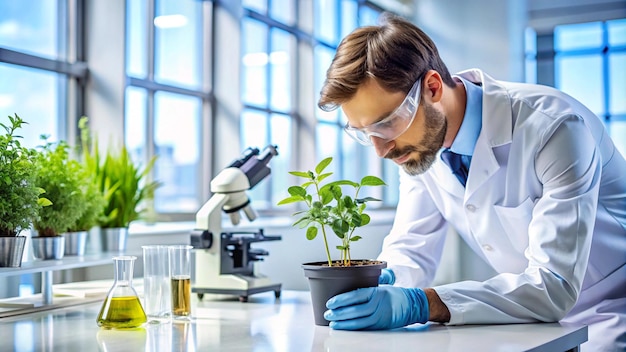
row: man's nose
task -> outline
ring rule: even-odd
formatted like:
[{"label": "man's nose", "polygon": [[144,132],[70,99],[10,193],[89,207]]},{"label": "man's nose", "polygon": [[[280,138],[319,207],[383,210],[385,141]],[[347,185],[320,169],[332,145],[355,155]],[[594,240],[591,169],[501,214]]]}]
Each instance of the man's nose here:
[{"label": "man's nose", "polygon": [[381,138],[374,136],[370,136],[370,140],[371,140],[376,152],[378,156],[382,158],[389,153],[390,150],[393,149],[394,145],[393,141],[387,141]]}]

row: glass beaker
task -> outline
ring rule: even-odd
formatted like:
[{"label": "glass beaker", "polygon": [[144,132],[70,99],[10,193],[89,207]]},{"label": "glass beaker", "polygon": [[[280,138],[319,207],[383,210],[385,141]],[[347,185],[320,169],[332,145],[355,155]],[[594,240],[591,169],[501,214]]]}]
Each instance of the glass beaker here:
[{"label": "glass beaker", "polygon": [[136,292],[132,285],[135,256],[118,256],[113,258],[115,269],[114,283],[108,293],[97,318],[97,324],[102,327],[122,329],[139,327],[147,321],[146,315]]}]

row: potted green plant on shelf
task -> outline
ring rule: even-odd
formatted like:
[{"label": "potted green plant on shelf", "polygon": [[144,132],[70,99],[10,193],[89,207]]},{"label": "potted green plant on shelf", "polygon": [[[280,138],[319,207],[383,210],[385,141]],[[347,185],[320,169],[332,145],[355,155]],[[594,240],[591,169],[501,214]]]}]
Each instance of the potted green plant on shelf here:
[{"label": "potted green plant on shelf", "polygon": [[0,267],[20,267],[26,242],[26,236],[20,236],[22,231],[30,228],[33,220],[37,218],[40,208],[50,204],[49,200],[41,196],[44,190],[35,183],[35,172],[36,168],[33,159],[36,154],[34,149],[23,147],[20,142],[20,136],[15,132],[27,123],[16,114],[14,116],[8,116],[9,124],[0,123],[6,133],[0,135]]},{"label": "potted green plant on shelf", "polygon": [[90,172],[90,170],[85,163],[81,163],[81,191],[85,196],[85,201],[83,205],[83,212],[80,218],[63,233],[65,240],[65,255],[74,255],[81,256],[85,253],[88,235],[90,230],[98,224],[103,214],[105,203],[105,196],[101,193],[97,183],[95,175]]},{"label": "potted green plant on shelf", "polygon": [[35,184],[46,190],[46,197],[51,201],[51,205],[40,209],[38,218],[33,221],[33,226],[37,233],[37,236],[32,237],[33,253],[36,259],[59,259],[64,256],[65,244],[65,239],[62,235],[81,218],[85,210],[86,196],[82,187],[84,174],[79,162],[71,157],[69,145],[64,141],[53,143],[48,142],[46,136],[41,136],[44,142],[34,159],[36,167],[35,174]]},{"label": "potted green plant on shelf", "polygon": [[153,180],[149,180],[150,173],[156,161],[156,157],[152,158],[145,167],[135,164],[127,148],[123,146],[117,151],[109,147],[103,159],[100,153],[97,138],[91,145],[91,137],[87,124],[88,120],[85,116],[79,123],[83,145],[83,161],[94,177],[98,188],[105,200],[103,213],[98,222],[101,232],[101,245],[103,251],[116,251],[121,252],[125,251],[129,225],[133,221],[140,219],[147,211],[149,203],[154,197],[154,193],[161,183]]},{"label": "potted green plant on shelf", "polygon": [[[370,197],[359,198],[359,193],[363,187],[386,185],[384,181],[374,176],[365,176],[358,182],[347,180],[338,180],[324,183],[333,173],[324,171],[333,160],[329,157],[318,163],[314,171],[290,171],[291,175],[305,179],[301,185],[289,186],[288,191],[290,196],[280,201],[278,205],[297,203],[304,204],[305,209],[292,214],[298,218],[292,225],[306,230],[306,239],[313,240],[321,235],[326,254],[326,261],[304,263],[302,266],[309,281],[315,321],[316,325],[328,325],[328,321],[322,316],[326,309],[325,304],[328,299],[338,294],[359,288],[377,286],[381,270],[386,267],[386,262],[366,259],[352,259],[350,254],[351,244],[363,238],[354,232],[370,223],[370,217],[365,212],[367,202],[380,200]],[[340,259],[332,261],[329,243],[329,237],[331,230],[341,243],[336,246],[340,254]],[[351,189],[353,193],[347,194],[344,189]]]}]

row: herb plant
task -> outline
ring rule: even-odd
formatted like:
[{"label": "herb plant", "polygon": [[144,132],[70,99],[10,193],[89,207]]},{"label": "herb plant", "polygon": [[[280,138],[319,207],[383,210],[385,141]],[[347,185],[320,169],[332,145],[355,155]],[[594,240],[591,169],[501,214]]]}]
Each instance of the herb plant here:
[{"label": "herb plant", "polygon": [[142,168],[134,163],[127,148],[123,145],[119,152],[114,152],[109,148],[103,159],[100,153],[97,140],[91,145],[90,132],[87,125],[88,119],[84,117],[78,122],[81,133],[83,162],[85,166],[93,176],[98,189],[104,198],[104,210],[98,224],[103,228],[109,228],[128,227],[132,221],[137,220],[142,217],[147,210],[147,202],[153,199],[155,190],[161,186],[160,182],[148,180],[148,176],[156,161],[156,157],[152,158],[146,166]]},{"label": "herb plant", "polygon": [[[333,160],[331,156],[319,162],[314,171],[291,171],[290,174],[307,180],[300,185],[290,186],[288,190],[290,196],[280,201],[277,205],[282,205],[300,202],[305,204],[306,209],[292,214],[299,218],[292,224],[301,228],[306,228],[306,239],[311,240],[316,238],[320,230],[322,234],[327,257],[328,265],[333,266],[328,243],[327,232],[330,228],[342,243],[336,247],[340,252],[341,258],[336,265],[341,266],[351,266],[350,243],[360,240],[361,236],[355,235],[355,230],[370,223],[370,216],[364,212],[367,202],[381,200],[370,197],[359,198],[359,192],[363,186],[381,186],[386,185],[384,181],[375,176],[364,176],[359,183],[347,180],[339,180],[327,183],[323,183],[333,172],[323,172]],[[353,195],[344,194],[344,187],[353,189]]]},{"label": "herb plant", "polygon": [[37,152],[33,149],[23,147],[20,142],[20,136],[15,132],[27,123],[16,114],[13,116],[8,116],[9,124],[0,123],[1,127],[5,130],[5,134],[0,135],[0,236],[5,237],[17,236],[24,229],[29,228],[33,220],[37,219],[40,207],[50,205],[50,201],[46,198],[41,196],[45,191],[35,183],[35,165],[33,160]]},{"label": "herb plant", "polygon": [[70,157],[70,148],[66,142],[62,141],[53,144],[48,142],[45,136],[41,138],[46,142],[35,157],[36,170],[35,175],[35,183],[46,191],[46,196],[52,203],[51,205],[40,209],[39,218],[32,223],[41,237],[57,236],[67,231],[83,214],[85,209],[86,196],[83,192],[82,186],[84,182],[81,166],[78,161]]}]

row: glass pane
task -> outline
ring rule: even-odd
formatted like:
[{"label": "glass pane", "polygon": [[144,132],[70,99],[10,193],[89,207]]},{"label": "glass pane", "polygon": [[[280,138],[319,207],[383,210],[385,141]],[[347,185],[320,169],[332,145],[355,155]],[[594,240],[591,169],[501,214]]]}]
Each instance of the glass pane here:
[{"label": "glass pane", "polygon": [[272,193],[270,206],[274,206],[282,199],[286,197],[285,192],[285,185],[289,184],[290,178],[288,172],[293,170],[290,166],[291,154],[293,148],[291,134],[291,120],[289,116],[284,115],[272,114],[271,119],[270,142],[278,147],[278,155],[271,160],[269,165],[272,171],[270,176]]},{"label": "glass pane", "polygon": [[155,195],[155,208],[157,212],[196,212],[200,206],[198,190],[199,161],[202,103],[199,98],[161,92],[156,92],[155,97],[155,146],[158,159],[155,168],[155,179],[163,183],[163,186],[158,189]]},{"label": "glass pane", "polygon": [[241,151],[242,151],[249,147],[254,147],[261,148],[268,144],[268,118],[266,113],[247,109],[242,112],[241,129],[242,144]]},{"label": "glass pane", "polygon": [[[249,147],[256,148],[260,150],[270,143],[268,140],[269,131],[268,130],[268,116],[265,112],[260,112],[248,109],[243,111],[241,122],[241,143],[240,152]],[[269,187],[267,182],[261,182],[247,193],[253,203],[254,208],[261,209],[268,208],[268,193]],[[282,150],[278,149],[279,155],[271,160],[271,166],[276,160],[275,159],[282,158]]]},{"label": "glass pane", "polygon": [[125,140],[124,142],[130,153],[134,161],[145,165],[145,158],[146,152],[145,147],[147,144],[146,132],[147,110],[147,93],[144,89],[133,87],[127,87],[125,97],[125,120],[124,125],[125,129],[124,136]]},{"label": "glass pane", "polygon": [[343,0],[341,3],[341,39],[347,35],[351,32],[358,27],[358,7],[357,3],[353,0]]},{"label": "glass pane", "polygon": [[272,51],[269,58],[271,74],[270,88],[271,90],[271,109],[286,112],[290,111],[292,98],[291,95],[292,90],[291,85],[292,79],[291,72],[292,72],[290,59],[291,47],[294,43],[294,37],[287,32],[276,29],[271,30],[271,43]]},{"label": "glass pane", "polygon": [[562,90],[580,101],[584,104],[597,115],[604,115],[604,93],[603,84],[602,55],[586,55],[571,57],[557,55],[555,58],[555,81],[556,87]]},{"label": "glass pane", "polygon": [[242,74],[242,82],[241,86],[242,92],[242,99],[244,103],[255,105],[266,106],[268,102],[267,95],[267,68],[268,60],[266,40],[268,28],[265,24],[245,17],[243,21],[242,39],[243,43]]},{"label": "glass pane", "polygon": [[[331,63],[335,53],[335,51],[323,46],[319,45],[314,48],[314,59],[315,81],[316,103],[319,99],[319,93],[325,80],[327,71]],[[330,112],[326,112],[318,108],[315,109],[318,120],[327,121],[338,121],[339,116],[338,111],[339,109]]]},{"label": "glass pane", "polygon": [[339,133],[341,132],[337,126],[330,124],[321,123],[316,126],[316,138],[317,160],[310,165],[315,166],[318,162],[327,157],[332,156],[334,160],[332,164],[326,169],[330,172],[333,172],[335,177],[341,177],[341,168],[339,154],[340,152],[338,144],[339,138]]},{"label": "glass pane", "polygon": [[267,0],[243,0],[242,2],[242,6],[249,9],[254,10],[260,13],[265,14],[267,11]]},{"label": "glass pane", "polygon": [[60,48],[65,46],[64,39],[66,35],[60,35],[60,19],[68,17],[64,14],[59,14],[58,0],[51,1],[47,0],[15,1],[2,0],[0,4],[0,45],[6,48],[55,59],[65,59],[66,55]]},{"label": "glass pane", "polygon": [[555,27],[554,35],[555,45],[555,50],[560,51],[589,48],[600,48],[603,44],[603,30],[601,22],[593,22],[589,23],[568,25],[563,25]]},{"label": "glass pane", "polygon": [[295,21],[295,1],[291,0],[271,0],[270,17],[276,20],[284,23],[288,25],[293,25]]},{"label": "glass pane", "polygon": [[[626,52],[622,52],[609,55],[609,72],[611,73],[609,77],[609,112],[611,115],[626,114]],[[626,140],[626,134],[624,134],[622,138]]]},{"label": "glass pane", "polygon": [[525,82],[528,83],[537,83],[537,60],[533,58],[534,59],[528,59],[528,57],[525,61]]},{"label": "glass pane", "polygon": [[611,46],[626,45],[626,19],[617,20],[609,21],[607,23],[609,42],[610,47]]},{"label": "glass pane", "polygon": [[147,44],[147,17],[146,0],[135,0],[133,1],[127,1],[127,16],[126,23],[127,27],[126,36],[126,51],[127,55],[126,59],[127,75],[142,78],[147,77],[147,53],[148,49]]},{"label": "glass pane", "polygon": [[6,124],[8,115],[16,114],[28,123],[20,130],[20,135],[24,137],[22,142],[23,146],[34,147],[43,144],[39,137],[43,134],[49,135],[49,141],[56,141],[65,137],[60,130],[60,118],[66,114],[61,114],[61,103],[65,94],[62,89],[67,86],[65,76],[50,72],[0,63],[0,113],[0,120]]},{"label": "glass pane", "polygon": [[524,40],[525,48],[525,54],[535,56],[537,52],[537,36],[536,32],[533,28],[529,27],[525,29],[525,37],[524,35],[525,41]]},{"label": "glass pane", "polygon": [[340,38],[338,38],[338,23],[337,4],[335,0],[319,0],[315,2],[314,12],[315,22],[314,34],[316,38],[329,44],[334,45],[338,44]]},{"label": "glass pane", "polygon": [[609,125],[609,131],[610,135],[621,154],[626,157],[626,121],[612,121]]},{"label": "glass pane", "polygon": [[156,7],[156,16],[154,20],[155,32],[155,78],[158,82],[185,86],[195,89],[202,88],[202,65],[201,61],[203,44],[202,27],[202,2],[194,0],[182,0],[176,1],[158,0]]},{"label": "glass pane", "polygon": [[380,13],[376,10],[372,8],[366,6],[362,6],[360,9],[359,18],[359,25],[361,26],[372,25],[376,25],[378,22],[378,18]]},{"label": "glass pane", "polygon": [[387,206],[396,206],[398,202],[399,196],[399,167],[392,161],[387,159],[383,159],[383,179],[387,185],[383,189],[384,191],[383,204]]},{"label": "glass pane", "polygon": [[[360,146],[357,142],[346,133],[342,131],[340,131],[341,138],[343,146],[341,156],[341,161],[342,177],[354,181],[359,181],[364,176],[363,171],[360,166],[362,165],[359,158]],[[357,165],[356,161],[359,161]]]}]

